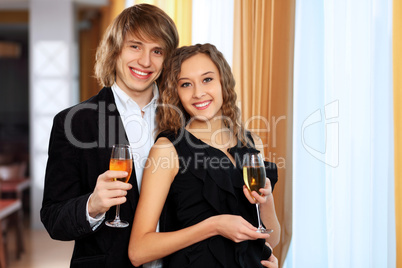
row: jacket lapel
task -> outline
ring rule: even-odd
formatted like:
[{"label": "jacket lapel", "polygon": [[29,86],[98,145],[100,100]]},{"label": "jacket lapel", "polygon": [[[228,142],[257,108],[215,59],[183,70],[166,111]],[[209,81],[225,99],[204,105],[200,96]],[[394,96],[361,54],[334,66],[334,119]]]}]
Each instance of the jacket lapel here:
[{"label": "jacket lapel", "polygon": [[[113,94],[111,88],[103,88],[99,93],[99,118],[98,122],[99,136],[99,148],[103,148],[106,150],[101,150],[107,155],[103,156],[110,158],[111,153],[111,149],[114,144],[129,144],[127,136],[119,113],[117,110]],[[139,191],[136,177],[134,168],[133,164],[133,171],[130,178],[129,183],[131,183],[133,187],[127,194],[127,198],[131,205],[134,212],[139,198]]]}]

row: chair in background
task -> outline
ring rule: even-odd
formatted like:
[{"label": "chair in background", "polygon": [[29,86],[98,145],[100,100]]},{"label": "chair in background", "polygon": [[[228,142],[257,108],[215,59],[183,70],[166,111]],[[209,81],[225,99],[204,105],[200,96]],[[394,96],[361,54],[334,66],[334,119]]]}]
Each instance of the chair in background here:
[{"label": "chair in background", "polygon": [[18,260],[24,251],[23,236],[23,196],[24,191],[29,189],[30,185],[30,181],[29,177],[26,177],[26,162],[14,162],[11,163],[0,165],[0,226],[1,230],[0,237],[0,268],[6,267],[7,261],[7,235],[12,228],[16,228],[15,232],[16,234],[16,256]]},{"label": "chair in background", "polygon": [[23,194],[25,190],[28,190],[30,186],[30,178],[26,176],[27,163],[23,161],[21,162],[16,162],[8,164],[0,165],[0,190],[1,194],[0,197],[4,199],[11,198],[15,198],[21,200],[22,204],[27,207],[26,210],[28,210],[29,204],[28,200],[25,202]]},{"label": "chair in background", "polygon": [[21,200],[17,199],[0,199],[0,226],[1,230],[0,237],[0,268],[7,268],[7,235],[11,227],[15,227],[16,229],[15,233],[16,233],[17,259],[20,259],[21,254],[24,250],[23,244],[23,240],[22,213],[22,205]]}]

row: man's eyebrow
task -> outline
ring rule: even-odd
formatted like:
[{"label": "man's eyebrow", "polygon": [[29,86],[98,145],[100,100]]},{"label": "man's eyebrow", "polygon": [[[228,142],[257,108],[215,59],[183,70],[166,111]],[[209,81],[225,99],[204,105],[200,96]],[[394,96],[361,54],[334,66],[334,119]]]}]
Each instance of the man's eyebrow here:
[{"label": "man's eyebrow", "polygon": [[128,40],[127,43],[138,44],[140,45],[143,44],[141,41],[135,40]]},{"label": "man's eyebrow", "polygon": [[156,46],[156,47],[153,48],[159,50],[164,50],[163,47]]},{"label": "man's eyebrow", "polygon": [[[145,44],[141,41],[137,40],[127,40],[127,43],[139,45],[143,45]],[[162,50],[164,50],[163,47],[158,46],[154,46],[156,47],[153,47],[153,49]]]}]

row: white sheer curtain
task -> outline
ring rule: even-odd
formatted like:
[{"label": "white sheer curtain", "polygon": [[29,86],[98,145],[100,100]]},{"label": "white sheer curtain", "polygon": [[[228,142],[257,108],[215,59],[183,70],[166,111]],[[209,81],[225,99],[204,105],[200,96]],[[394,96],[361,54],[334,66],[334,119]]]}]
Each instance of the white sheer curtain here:
[{"label": "white sheer curtain", "polygon": [[233,30],[234,0],[192,0],[192,6],[193,10],[192,17],[192,44],[203,43],[210,43],[216,46],[224,55],[230,66],[232,66],[233,52]]},{"label": "white sheer curtain", "polygon": [[311,267],[340,267],[344,268],[395,267],[395,244],[393,172],[392,64],[391,46],[392,32],[392,0],[330,0],[320,1],[296,0],[295,68],[294,73],[293,205],[293,232],[291,246],[284,267],[288,268]]},{"label": "white sheer curtain", "polygon": [[[233,58],[233,36],[234,4],[234,0],[185,0],[188,1],[192,1],[192,44],[203,43],[210,43],[216,46],[224,55],[230,66],[232,66]],[[134,4],[136,0],[125,0],[125,6],[127,7]],[[153,4],[153,0],[148,2]],[[164,0],[169,1],[171,0]]]}]

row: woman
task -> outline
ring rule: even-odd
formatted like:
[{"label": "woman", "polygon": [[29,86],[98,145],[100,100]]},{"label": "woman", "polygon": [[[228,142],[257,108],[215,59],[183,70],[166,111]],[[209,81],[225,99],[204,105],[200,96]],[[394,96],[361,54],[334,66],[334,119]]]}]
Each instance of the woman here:
[{"label": "woman", "polygon": [[[223,56],[213,45],[208,44],[179,48],[166,63],[157,115],[159,136],[150,152],[148,162],[144,174],[139,203],[137,209],[130,240],[129,255],[132,262],[135,266],[164,257],[164,267],[271,267],[277,267],[277,260],[273,255],[268,259],[266,242],[274,247],[279,243],[280,226],[276,216],[272,188],[277,180],[276,164],[266,164],[267,179],[265,187],[260,190],[261,196],[254,191],[250,194],[243,182],[241,167],[241,158],[247,152],[256,151],[255,147],[262,148],[262,142],[258,137],[245,131],[240,120],[239,110],[236,106],[235,82],[229,66]],[[274,230],[271,235],[256,232],[257,220],[255,201],[260,203],[261,218],[265,226]],[[159,218],[161,233],[155,232]]]}]

